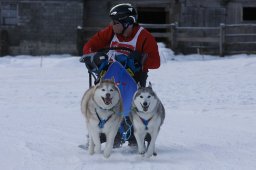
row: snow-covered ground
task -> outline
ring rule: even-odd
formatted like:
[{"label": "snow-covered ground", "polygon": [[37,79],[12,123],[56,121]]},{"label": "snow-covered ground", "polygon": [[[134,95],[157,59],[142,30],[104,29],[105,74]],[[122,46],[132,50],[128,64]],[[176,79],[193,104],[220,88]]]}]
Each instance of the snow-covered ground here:
[{"label": "snow-covered ground", "polygon": [[211,56],[192,55],[186,56],[173,54],[171,50],[161,47],[160,51],[162,58],[162,66],[156,70],[151,70],[148,80],[152,82],[153,87],[166,108],[166,119],[160,131],[156,145],[158,155],[149,159],[144,158],[137,154],[135,150],[126,145],[118,149],[114,149],[110,159],[105,159],[101,153],[91,156],[84,150],[77,146],[84,145],[87,132],[83,116],[80,112],[80,101],[84,92],[88,87],[88,76],[84,65],[79,62],[79,58],[67,55],[60,55],[43,56],[41,67],[41,57],[21,56],[0,58],[0,169],[5,170],[94,170],[102,169],[143,170],[237,170],[245,169],[250,170],[256,169],[256,55],[239,55],[222,58]]}]

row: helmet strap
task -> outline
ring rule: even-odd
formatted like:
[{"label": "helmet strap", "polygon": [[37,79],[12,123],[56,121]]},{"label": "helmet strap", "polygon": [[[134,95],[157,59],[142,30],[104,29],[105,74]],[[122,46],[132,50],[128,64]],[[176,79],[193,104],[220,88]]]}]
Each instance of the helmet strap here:
[{"label": "helmet strap", "polygon": [[122,33],[123,35],[125,31],[129,26],[131,24],[126,23],[122,23],[123,29]]},{"label": "helmet strap", "polygon": [[130,26],[133,27],[135,25],[132,23],[122,23],[123,29],[121,34],[124,35],[124,33]]}]

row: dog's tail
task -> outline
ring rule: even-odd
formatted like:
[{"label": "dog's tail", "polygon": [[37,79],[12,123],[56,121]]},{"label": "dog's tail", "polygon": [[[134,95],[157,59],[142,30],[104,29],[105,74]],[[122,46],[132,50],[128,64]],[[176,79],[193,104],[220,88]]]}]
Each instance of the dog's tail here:
[{"label": "dog's tail", "polygon": [[93,88],[93,87],[89,89],[84,93],[84,94],[81,101],[81,111],[84,116],[87,117],[86,113],[88,108],[88,102],[92,96]]}]

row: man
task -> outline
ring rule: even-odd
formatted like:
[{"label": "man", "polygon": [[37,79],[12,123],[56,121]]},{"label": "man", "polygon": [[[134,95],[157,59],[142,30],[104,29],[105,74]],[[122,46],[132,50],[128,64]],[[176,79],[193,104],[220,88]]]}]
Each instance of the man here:
[{"label": "man", "polygon": [[135,55],[138,59],[139,64],[141,64],[141,69],[135,73],[134,79],[135,79],[137,83],[138,81],[143,88],[146,84],[146,80],[148,76],[148,69],[155,69],[159,68],[160,64],[160,58],[157,44],[154,37],[145,29],[137,24],[137,12],[135,8],[131,4],[123,3],[125,4],[120,4],[113,7],[110,11],[109,15],[112,20],[111,24],[96,34],[84,45],[83,50],[83,54],[88,54],[93,52],[97,52],[100,49],[108,47],[126,47],[137,52],[130,55]]},{"label": "man", "polygon": [[[159,68],[160,64],[160,58],[156,41],[154,37],[145,29],[137,24],[137,12],[135,8],[130,4],[126,3],[122,3],[115,6],[111,9],[109,15],[112,21],[110,25],[105,28],[97,33],[84,45],[83,50],[83,54],[88,54],[96,52],[101,49],[109,47],[125,47],[135,51],[127,55],[127,51],[117,50],[109,54],[115,57],[112,59],[119,61],[119,57],[116,56],[124,55],[130,58],[134,58],[134,64],[138,69],[133,70],[133,77],[137,83],[140,83],[140,86],[145,87],[148,74],[148,69],[155,69]],[[115,142],[114,147],[118,147],[121,143],[119,143],[121,136],[118,132]],[[136,145],[136,138],[132,135],[129,140],[129,145]],[[104,141],[104,139],[100,138]]]}]

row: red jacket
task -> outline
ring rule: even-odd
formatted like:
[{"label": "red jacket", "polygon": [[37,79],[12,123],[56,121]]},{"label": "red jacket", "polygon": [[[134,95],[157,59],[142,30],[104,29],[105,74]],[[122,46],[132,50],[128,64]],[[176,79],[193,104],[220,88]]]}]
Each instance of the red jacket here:
[{"label": "red jacket", "polygon": [[[158,47],[155,38],[145,29],[143,29],[140,34],[138,38],[136,46],[136,50],[142,54],[147,56],[146,61],[145,61],[143,66],[143,70],[146,71],[149,69],[155,69],[160,67],[160,58],[158,50]],[[109,25],[109,26],[105,28],[97,33],[84,45],[83,49],[83,53],[86,54],[94,52],[96,52],[100,49],[104,48],[109,47],[109,46],[114,34],[113,32],[112,25]],[[130,37],[125,37],[121,35],[117,35],[118,40],[127,42],[133,39],[140,27],[139,25],[135,25],[132,31],[132,33]]]}]

